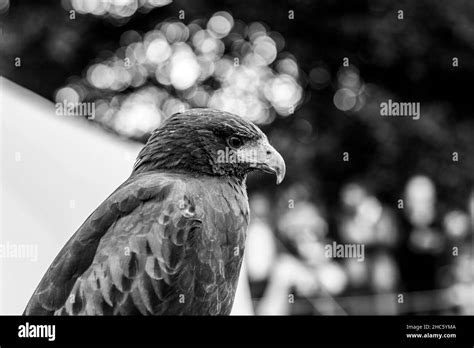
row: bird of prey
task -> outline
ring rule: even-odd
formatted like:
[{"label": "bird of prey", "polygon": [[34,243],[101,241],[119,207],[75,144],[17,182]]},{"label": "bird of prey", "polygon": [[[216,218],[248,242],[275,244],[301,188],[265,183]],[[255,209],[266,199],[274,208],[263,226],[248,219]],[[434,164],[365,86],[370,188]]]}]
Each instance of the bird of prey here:
[{"label": "bird of prey", "polygon": [[211,109],[193,109],[172,116],[154,131],[139,154],[130,177],[109,196],[86,220],[58,254],[39,284],[26,307],[24,315],[228,315],[231,311],[241,265],[249,216],[249,209],[245,183],[247,174],[254,169],[275,174],[279,185],[285,174],[285,164],[283,158],[269,143],[264,133],[253,124],[236,115]]}]

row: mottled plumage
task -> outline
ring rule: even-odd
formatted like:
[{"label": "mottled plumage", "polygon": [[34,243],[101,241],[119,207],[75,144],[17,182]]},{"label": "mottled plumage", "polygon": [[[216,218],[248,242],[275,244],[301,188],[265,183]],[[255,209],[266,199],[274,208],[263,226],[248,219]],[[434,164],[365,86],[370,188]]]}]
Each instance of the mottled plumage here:
[{"label": "mottled plumage", "polygon": [[[236,116],[208,109],[195,109],[182,114],[174,115],[152,134],[147,144],[140,153],[131,176],[93,212],[63,248],[46,273],[29,302],[25,311],[25,315],[172,315],[187,314],[208,315],[229,314],[231,310],[244,250],[245,236],[249,220],[249,210],[244,178],[250,170],[257,169],[275,172],[280,182],[284,174],[284,164],[258,128]],[[258,149],[260,153],[258,163],[222,163],[217,160],[217,152],[229,146],[229,137],[238,137],[242,142],[231,139],[232,144],[240,143],[239,150]]]}]

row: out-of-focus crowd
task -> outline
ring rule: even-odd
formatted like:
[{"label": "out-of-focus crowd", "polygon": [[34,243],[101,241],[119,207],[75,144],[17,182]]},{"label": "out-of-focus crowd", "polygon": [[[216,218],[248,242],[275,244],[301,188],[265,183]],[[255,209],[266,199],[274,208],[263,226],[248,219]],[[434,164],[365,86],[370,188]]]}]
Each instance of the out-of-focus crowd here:
[{"label": "out-of-focus crowd", "polygon": [[[289,188],[275,204],[267,197],[259,193],[252,195],[250,201],[252,216],[248,234],[246,257],[250,287],[256,314],[319,314],[323,315],[368,314],[474,314],[474,272],[473,241],[474,191],[463,209],[447,209],[437,199],[435,183],[427,176],[414,176],[408,180],[399,200],[390,205],[382,203],[365,185],[357,182],[347,183],[340,191],[339,203],[336,211],[331,211],[321,202],[315,203],[303,186],[296,185]],[[345,246],[358,246],[358,254],[348,254]],[[336,246],[346,251],[339,253],[334,252]]]}]

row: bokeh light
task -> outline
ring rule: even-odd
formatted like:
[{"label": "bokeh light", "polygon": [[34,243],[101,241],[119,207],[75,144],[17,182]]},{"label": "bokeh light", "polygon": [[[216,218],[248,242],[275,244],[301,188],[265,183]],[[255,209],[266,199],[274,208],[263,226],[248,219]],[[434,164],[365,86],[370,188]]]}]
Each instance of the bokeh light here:
[{"label": "bokeh light", "polygon": [[[333,101],[336,108],[342,111],[358,111],[365,105],[366,99],[365,94],[366,92],[365,85],[360,77],[359,70],[354,66],[352,65],[348,67],[341,67],[338,72],[337,76],[338,86],[339,87],[334,94]],[[313,69],[310,73],[311,84],[318,89],[322,89],[327,85],[329,78],[329,73],[323,68],[320,67]]]},{"label": "bokeh light", "polygon": [[228,35],[234,24],[233,17],[229,13],[224,11],[221,11],[214,14],[208,22],[207,24],[207,28],[214,36],[218,38],[222,38]]},{"label": "bokeh light", "polygon": [[153,8],[165,6],[173,1],[171,0],[69,0],[63,0],[62,5],[66,10],[73,9],[81,14],[91,14],[97,16],[106,16],[115,21],[116,24],[121,24],[121,20],[129,18],[139,10],[146,12]]},{"label": "bokeh light", "polygon": [[336,107],[340,110],[344,111],[348,111],[352,109],[356,104],[356,94],[351,90],[347,88],[342,88],[338,90],[337,90],[334,96],[334,103]]},{"label": "bokeh light", "polygon": [[[121,46],[114,52],[105,52],[100,57],[110,57],[95,60],[86,70],[85,75],[79,83],[89,93],[83,98],[90,101],[101,100],[95,120],[110,125],[118,132],[133,137],[140,137],[157,126],[166,117],[173,113],[193,107],[211,107],[234,113],[257,123],[267,123],[272,121],[276,115],[287,116],[293,114],[303,99],[303,89],[300,82],[298,63],[292,55],[281,51],[286,43],[278,32],[270,32],[263,23],[255,22],[249,25],[235,20],[229,12],[219,11],[212,15],[207,22],[197,19],[187,24],[172,20],[164,21],[148,32],[141,34],[133,30],[125,31],[120,38]],[[106,11],[127,15],[127,9],[118,12],[116,7],[135,8],[134,2],[125,0],[121,2],[93,4],[77,0],[72,3],[86,13],[94,13],[102,5]],[[149,94],[151,87],[160,92],[163,98],[152,105],[147,98],[142,98],[142,93]],[[147,99],[146,105],[133,106],[132,103],[143,103]],[[122,92],[114,97],[110,92]]]},{"label": "bokeh light", "polygon": [[80,102],[80,96],[78,92],[74,89],[68,86],[66,87],[61,88],[56,92],[55,99],[56,103],[61,103],[65,102],[69,103],[73,103],[75,104]]}]

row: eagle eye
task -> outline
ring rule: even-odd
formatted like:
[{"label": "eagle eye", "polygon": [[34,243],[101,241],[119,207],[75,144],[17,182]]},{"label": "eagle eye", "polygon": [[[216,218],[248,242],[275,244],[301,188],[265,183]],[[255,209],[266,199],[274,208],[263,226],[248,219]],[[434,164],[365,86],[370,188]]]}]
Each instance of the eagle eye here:
[{"label": "eagle eye", "polygon": [[228,144],[231,148],[236,149],[240,148],[243,144],[243,142],[241,138],[234,136],[232,136],[228,138]]}]

